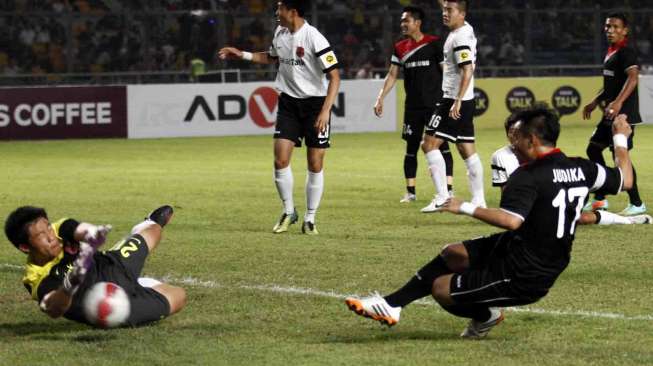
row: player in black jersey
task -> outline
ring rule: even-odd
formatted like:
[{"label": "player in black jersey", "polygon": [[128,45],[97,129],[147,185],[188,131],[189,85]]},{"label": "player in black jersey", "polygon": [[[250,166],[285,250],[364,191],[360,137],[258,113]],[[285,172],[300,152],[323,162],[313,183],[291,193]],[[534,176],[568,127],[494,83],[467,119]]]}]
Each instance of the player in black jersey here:
[{"label": "player in black jersey", "polygon": [[[424,128],[429,121],[437,104],[442,99],[442,71],[439,65],[443,58],[442,51],[443,45],[440,37],[422,33],[421,27],[425,17],[424,11],[419,7],[408,6],[403,9],[400,24],[403,38],[395,43],[390,67],[383,86],[377,98],[374,108],[375,114],[380,117],[383,112],[383,100],[394,86],[401,68],[404,74],[404,85],[406,93],[403,131],[401,136],[406,142],[406,152],[403,165],[407,191],[400,203],[416,201],[415,181],[417,170],[417,154],[422,140]],[[448,190],[452,191],[453,161],[448,145],[445,141],[439,148],[445,160],[448,185]]]},{"label": "player in black jersey", "polygon": [[[604,30],[610,46],[605,57],[603,72],[604,81],[602,90],[589,104],[584,107],[583,115],[584,119],[589,119],[593,110],[600,106],[603,110],[603,115],[591,137],[587,149],[587,155],[593,161],[605,165],[602,151],[609,147],[612,151],[611,128],[613,119],[619,114],[625,114],[632,127],[633,131],[628,141],[628,148],[633,149],[634,126],[642,122],[639,110],[638,88],[639,69],[636,50],[629,42],[629,25],[627,17],[620,13],[609,14],[606,20]],[[628,192],[629,198],[629,205],[620,214],[626,216],[638,215],[646,212],[646,207],[639,194],[635,170],[633,186]],[[602,194],[596,194],[594,198],[585,206],[584,210],[603,210],[608,208],[608,202]]]},{"label": "player in black jersey", "polygon": [[105,281],[117,284],[125,290],[130,300],[130,314],[125,325],[134,326],[153,322],[178,312],[186,305],[186,295],[184,289],[163,283],[153,279],[140,277],[147,256],[160,242],[163,228],[170,220],[173,214],[172,206],[163,206],[155,210],[142,222],[134,226],[130,236],[119,242],[109,250],[101,252],[95,250],[105,242],[110,226],[97,226],[67,218],[50,223],[45,209],[29,206],[18,207],[9,215],[5,224],[5,233],[10,242],[18,249],[28,255],[23,284],[34,300],[38,301],[41,310],[53,318],[63,317],[87,324],[82,305],[85,293],[96,283]]},{"label": "player in black jersey", "polygon": [[473,319],[460,336],[471,338],[484,337],[491,328],[503,320],[501,307],[525,305],[536,302],[547,294],[559,275],[568,266],[577,221],[589,192],[616,193],[631,186],[633,178],[632,169],[627,147],[627,139],[631,132],[625,115],[618,115],[613,124],[616,168],[609,168],[582,158],[569,158],[555,147],[560,129],[557,115],[546,109],[534,109],[519,113],[515,147],[522,161],[528,161],[510,176],[501,198],[500,209],[483,208],[451,197],[445,204],[445,211],[467,214],[489,224],[508,230],[486,237],[447,245],[437,257],[420,269],[412,279],[398,291],[384,297],[378,295],[363,299],[349,298],[345,301],[349,308],[359,314],[390,325],[398,323],[402,308],[416,300],[431,294],[444,309],[455,315]]}]

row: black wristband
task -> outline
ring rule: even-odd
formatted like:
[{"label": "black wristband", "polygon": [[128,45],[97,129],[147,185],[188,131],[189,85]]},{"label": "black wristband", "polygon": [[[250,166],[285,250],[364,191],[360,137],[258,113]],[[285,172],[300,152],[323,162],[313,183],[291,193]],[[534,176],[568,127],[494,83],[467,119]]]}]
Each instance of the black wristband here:
[{"label": "black wristband", "polygon": [[63,242],[76,243],[74,235],[76,230],[80,223],[73,219],[66,219],[61,225],[59,229],[59,236],[65,241]]}]

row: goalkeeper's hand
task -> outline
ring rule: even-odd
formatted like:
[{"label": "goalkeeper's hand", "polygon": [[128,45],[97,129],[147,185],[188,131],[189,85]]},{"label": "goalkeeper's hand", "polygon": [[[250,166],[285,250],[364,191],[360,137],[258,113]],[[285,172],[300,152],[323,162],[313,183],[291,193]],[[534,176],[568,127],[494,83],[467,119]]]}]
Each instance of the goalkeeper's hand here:
[{"label": "goalkeeper's hand", "polygon": [[112,227],[111,225],[95,225],[87,224],[85,232],[82,241],[90,245],[96,249],[102,245],[106,240],[108,233],[111,231]]},{"label": "goalkeeper's hand", "polygon": [[64,277],[63,288],[68,294],[73,295],[77,290],[79,286],[84,280],[87,273],[93,264],[93,257],[98,248],[105,242],[108,234],[112,230],[112,225],[96,225],[86,224],[82,242],[80,241],[78,253],[76,258],[73,263],[73,269]]}]

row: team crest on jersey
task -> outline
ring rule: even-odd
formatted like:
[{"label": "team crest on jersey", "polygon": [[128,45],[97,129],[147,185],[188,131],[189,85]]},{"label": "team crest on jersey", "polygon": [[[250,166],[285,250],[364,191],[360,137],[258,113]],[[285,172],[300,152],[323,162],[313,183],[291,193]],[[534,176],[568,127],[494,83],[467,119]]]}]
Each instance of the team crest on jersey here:
[{"label": "team crest on jersey", "polygon": [[461,55],[461,59],[463,60],[467,60],[469,58],[469,54],[467,52],[463,52]]},{"label": "team crest on jersey", "polygon": [[296,52],[297,57],[301,58],[303,57],[305,52],[304,53],[304,48],[302,47],[297,47]]}]

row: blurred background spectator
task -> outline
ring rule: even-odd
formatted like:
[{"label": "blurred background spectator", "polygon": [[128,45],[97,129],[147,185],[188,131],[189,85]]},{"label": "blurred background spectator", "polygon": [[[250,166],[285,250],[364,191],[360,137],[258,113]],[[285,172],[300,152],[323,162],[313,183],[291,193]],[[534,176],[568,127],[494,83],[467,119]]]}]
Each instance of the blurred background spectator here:
[{"label": "blurred background spectator", "polygon": [[[276,25],[275,14],[276,1],[247,0],[0,0],[0,76],[26,75],[108,73],[189,73],[192,60],[202,60],[207,70],[241,69],[243,80],[272,79],[275,67],[254,65],[238,61],[221,62],[215,56],[221,46],[230,45],[244,49],[264,51],[268,48]],[[605,16],[617,6],[632,18],[634,38],[646,71],[653,58],[653,4],[623,0],[619,4],[604,0],[494,0],[492,4],[470,9],[468,19],[474,25],[479,41],[478,51],[479,71],[484,76],[523,75],[536,66],[567,65],[601,65],[606,45],[602,30]],[[313,10],[305,18],[327,35],[343,66],[342,73],[345,78],[383,77],[389,61],[392,44],[400,34],[398,21],[402,7],[406,5],[422,6],[427,12],[426,31],[446,36],[441,20],[441,12],[433,0],[313,0]]]}]

